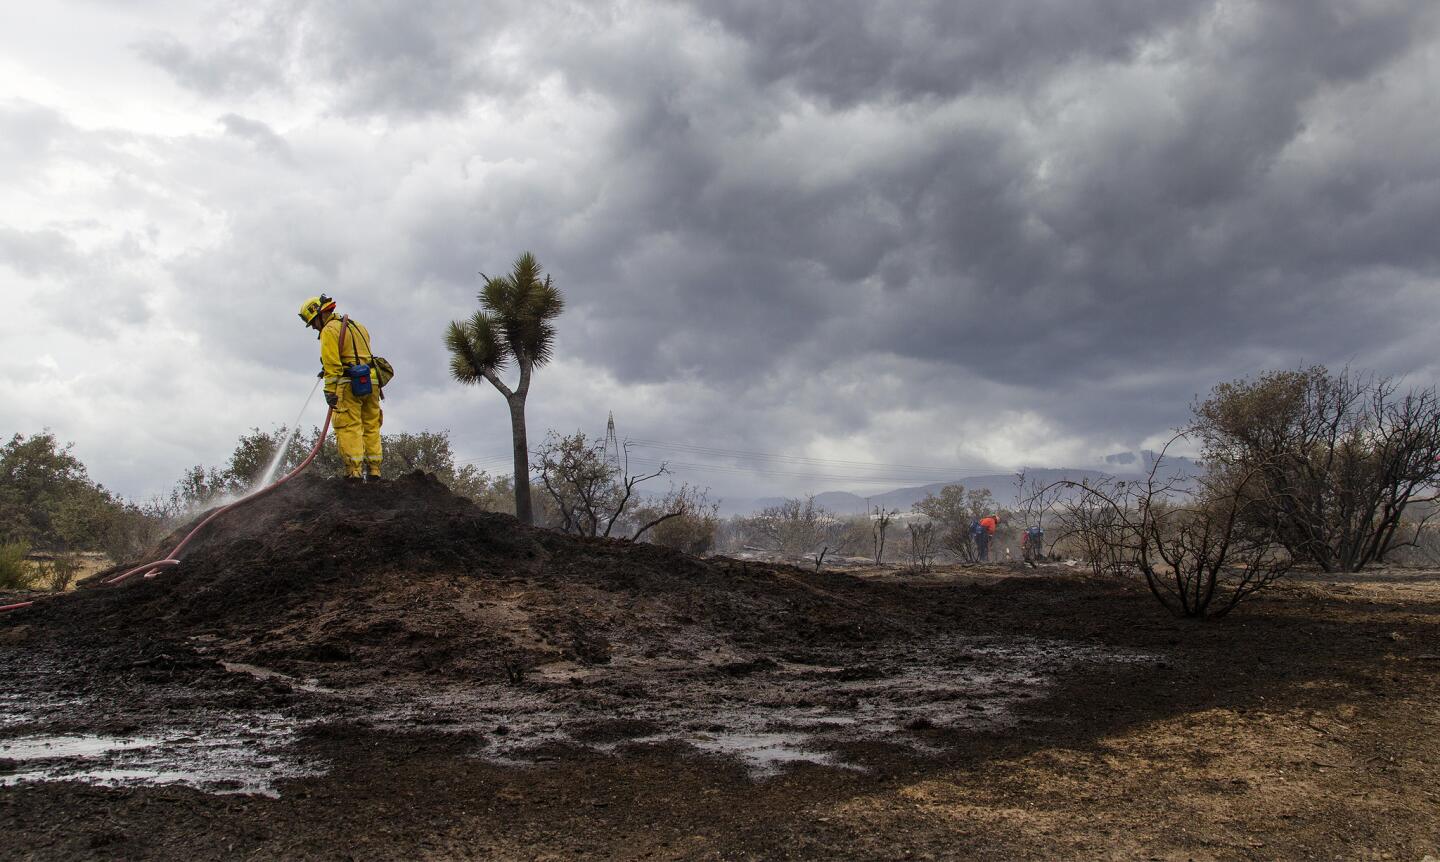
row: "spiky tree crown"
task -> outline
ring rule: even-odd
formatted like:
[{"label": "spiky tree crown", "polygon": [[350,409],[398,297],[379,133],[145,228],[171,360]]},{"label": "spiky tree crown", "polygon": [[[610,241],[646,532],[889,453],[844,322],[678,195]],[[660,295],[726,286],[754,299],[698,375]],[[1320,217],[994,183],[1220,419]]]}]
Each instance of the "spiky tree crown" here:
[{"label": "spiky tree crown", "polygon": [[563,310],[564,302],[559,291],[531,253],[525,251],[515,262],[510,274],[499,277],[487,277],[478,298],[482,307],[469,320],[452,322],[446,334],[446,344],[451,354],[451,373],[461,383],[477,383],[486,373],[502,371],[511,359],[534,368],[543,365],[552,359],[555,330],[552,322]]}]

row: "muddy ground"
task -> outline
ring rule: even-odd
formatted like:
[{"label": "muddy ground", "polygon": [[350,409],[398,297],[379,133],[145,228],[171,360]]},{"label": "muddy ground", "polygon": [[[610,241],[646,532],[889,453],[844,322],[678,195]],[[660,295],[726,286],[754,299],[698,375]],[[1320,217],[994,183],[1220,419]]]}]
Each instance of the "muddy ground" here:
[{"label": "muddy ground", "polygon": [[1092,578],[1072,568],[962,568],[918,576],[892,571],[825,573],[725,560],[700,561],[653,547],[566,538],[483,513],[420,476],[377,487],[304,480],[198,539],[178,571],[113,587],[98,583],[0,619],[0,858],[953,859],[1440,859],[1440,573],[1408,571],[1302,576],[1213,623],[1171,619],[1138,584]]}]

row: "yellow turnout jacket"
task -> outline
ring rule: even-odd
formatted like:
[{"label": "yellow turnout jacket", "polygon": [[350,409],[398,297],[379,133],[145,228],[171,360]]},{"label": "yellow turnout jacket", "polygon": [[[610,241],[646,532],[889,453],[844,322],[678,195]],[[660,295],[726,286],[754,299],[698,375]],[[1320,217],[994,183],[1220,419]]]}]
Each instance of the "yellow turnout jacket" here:
[{"label": "yellow turnout jacket", "polygon": [[342,371],[346,365],[361,364],[373,365],[373,356],[370,346],[370,337],[367,329],[352,319],[348,325],[343,346],[339,341],[342,321],[339,315],[334,315],[326,322],[321,332],[320,341],[325,391],[338,393],[338,388],[346,379]]}]

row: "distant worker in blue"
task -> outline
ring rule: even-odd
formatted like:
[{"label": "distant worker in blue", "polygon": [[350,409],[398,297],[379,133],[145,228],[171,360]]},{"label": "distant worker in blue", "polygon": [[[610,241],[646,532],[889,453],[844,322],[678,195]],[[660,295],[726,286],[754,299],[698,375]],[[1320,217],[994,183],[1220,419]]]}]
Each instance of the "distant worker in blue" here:
[{"label": "distant worker in blue", "polygon": [[975,540],[979,562],[987,562],[991,543],[1000,523],[1000,518],[998,514],[993,514],[980,519],[972,524],[972,534]]},{"label": "distant worker in blue", "polygon": [[1027,528],[1022,534],[1021,538],[1023,561],[1031,563],[1043,560],[1044,534],[1043,528],[1038,524]]}]

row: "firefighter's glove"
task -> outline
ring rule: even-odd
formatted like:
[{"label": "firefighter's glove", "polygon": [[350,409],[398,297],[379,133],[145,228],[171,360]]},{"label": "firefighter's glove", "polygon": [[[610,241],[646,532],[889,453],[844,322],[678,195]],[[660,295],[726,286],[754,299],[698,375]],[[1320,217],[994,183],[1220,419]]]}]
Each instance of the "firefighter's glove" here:
[{"label": "firefighter's glove", "polygon": [[338,395],[334,392],[327,391],[325,394],[325,400],[328,406],[333,409],[338,405]]}]

